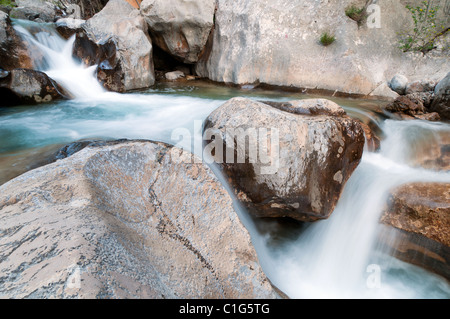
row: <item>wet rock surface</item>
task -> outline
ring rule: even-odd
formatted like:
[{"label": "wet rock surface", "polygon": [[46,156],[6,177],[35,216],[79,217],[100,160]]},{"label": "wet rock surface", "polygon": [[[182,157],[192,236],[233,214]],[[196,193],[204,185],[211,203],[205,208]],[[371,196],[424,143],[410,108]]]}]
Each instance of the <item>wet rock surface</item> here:
[{"label": "wet rock surface", "polygon": [[14,69],[5,77],[0,80],[0,91],[2,94],[2,98],[0,102],[0,106],[7,106],[22,105],[46,103],[60,99],[65,99],[70,97],[64,89],[42,72],[26,69]]}]

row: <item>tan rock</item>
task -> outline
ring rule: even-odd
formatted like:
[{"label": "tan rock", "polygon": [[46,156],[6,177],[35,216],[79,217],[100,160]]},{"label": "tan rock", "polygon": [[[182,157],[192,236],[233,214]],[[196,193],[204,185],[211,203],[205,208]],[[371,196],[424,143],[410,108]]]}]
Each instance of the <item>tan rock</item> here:
[{"label": "tan rock", "polygon": [[[216,149],[214,155],[250,212],[259,217],[288,217],[303,221],[315,221],[328,218],[332,212],[346,182],[360,161],[364,146],[364,132],[359,122],[350,119],[340,107],[330,101],[316,100],[281,103],[265,102],[271,105],[243,98],[234,98],[224,104],[207,117],[205,124],[206,139],[211,138],[207,143],[207,148],[218,141],[218,135],[223,142],[223,155]],[[250,141],[251,148],[244,143],[246,136],[256,141]],[[210,133],[215,133],[215,139]]]},{"label": "tan rock", "polygon": [[450,247],[450,184],[428,183],[417,183],[405,185],[393,191],[389,199],[387,211],[382,218],[383,223],[388,224],[400,229],[410,232],[416,233],[441,243]]},{"label": "tan rock", "polygon": [[233,208],[232,200],[210,169],[202,164],[178,163],[172,159],[180,150],[156,143],[135,141],[97,147],[89,146],[71,157],[26,173],[0,187],[0,297],[5,298],[264,298],[275,298],[277,295],[260,267],[249,235]]}]

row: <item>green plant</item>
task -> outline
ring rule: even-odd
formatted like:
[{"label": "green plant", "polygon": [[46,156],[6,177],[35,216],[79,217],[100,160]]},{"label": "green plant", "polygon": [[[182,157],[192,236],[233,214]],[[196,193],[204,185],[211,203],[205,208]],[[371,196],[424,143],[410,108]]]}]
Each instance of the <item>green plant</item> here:
[{"label": "green plant", "polygon": [[363,23],[367,17],[367,13],[365,7],[361,8],[356,7],[355,5],[352,5],[346,9],[345,12],[346,16],[353,20],[357,22],[358,24],[359,25]]},{"label": "green plant", "polygon": [[320,38],[320,43],[325,46],[328,46],[335,42],[336,39],[335,36],[332,35],[327,32],[323,32]]},{"label": "green plant", "polygon": [[435,45],[436,39],[448,32],[449,28],[445,27],[444,23],[438,21],[437,16],[440,6],[432,6],[432,0],[422,1],[421,5],[415,7],[408,5],[405,6],[410,12],[413,20],[414,26],[413,30],[401,34],[401,39],[399,40],[400,48],[405,52],[413,51],[417,52],[421,52],[424,54],[434,49]]},{"label": "green plant", "polygon": [[14,1],[8,0],[0,0],[0,6],[14,8],[12,7],[16,7],[16,5]]}]

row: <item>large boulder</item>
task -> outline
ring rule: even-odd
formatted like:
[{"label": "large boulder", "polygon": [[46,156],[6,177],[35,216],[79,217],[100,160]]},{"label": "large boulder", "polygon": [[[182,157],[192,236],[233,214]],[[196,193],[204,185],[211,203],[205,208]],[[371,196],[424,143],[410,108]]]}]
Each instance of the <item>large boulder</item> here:
[{"label": "large boulder", "polygon": [[391,191],[387,205],[381,219],[382,223],[396,229],[397,233],[394,240],[388,243],[393,249],[394,254],[404,260],[432,270],[450,279],[450,183],[414,183],[405,185]]},{"label": "large boulder", "polygon": [[181,150],[162,144],[145,141],[128,141],[99,147],[90,146],[70,157],[24,174],[0,187],[0,297],[5,298],[211,298],[277,298],[275,292],[260,266],[248,232],[235,212],[231,198],[207,165],[180,161]]},{"label": "large boulder", "polygon": [[69,98],[70,97],[65,90],[44,73],[39,71],[27,69],[15,69],[10,71],[6,77],[0,79],[0,91],[2,95],[2,99],[0,101],[0,106],[7,106],[33,104],[38,104],[48,102],[59,99]]},{"label": "large boulder", "polygon": [[359,122],[348,117],[340,106],[328,100],[307,100],[284,103],[265,102],[271,105],[243,98],[233,98],[207,117],[205,124],[206,156],[210,152],[221,166],[243,202],[254,215],[262,217],[288,217],[303,221],[314,221],[328,218],[332,212],[348,179],[360,161],[364,146],[364,132]]},{"label": "large boulder", "polygon": [[8,15],[2,11],[0,11],[0,69],[9,70],[20,68],[32,68],[33,66],[32,60],[30,57],[30,53],[26,45],[20,37],[15,31],[13,27],[10,19]]},{"label": "large boulder", "polygon": [[439,82],[435,89],[435,97],[432,104],[431,109],[432,111],[436,112],[440,115],[442,119],[450,120],[450,71],[443,80]]},{"label": "large boulder", "polygon": [[[423,79],[437,80],[445,76],[449,66],[448,51],[435,50],[424,56],[422,53],[403,52],[399,48],[399,33],[404,30],[413,30],[413,21],[404,1],[378,0],[373,11],[368,12],[380,25],[370,24],[374,19],[367,19],[367,23],[360,25],[346,16],[345,11],[352,4],[362,9],[368,1],[364,0],[345,1],[337,0],[318,1],[314,0],[295,1],[275,0],[218,0],[213,36],[208,48],[209,53],[204,54],[197,66],[197,74],[218,82],[241,84],[254,83],[263,83],[279,86],[291,86],[309,89],[320,89],[368,95],[384,83],[388,83],[395,74],[403,74],[411,81]],[[325,31],[332,32],[337,39],[331,46],[325,47],[321,45],[319,39]],[[422,0],[414,0],[409,4],[420,5]]]},{"label": "large boulder", "polygon": [[17,7],[12,8],[10,12],[11,16],[17,19],[25,19],[38,22],[55,22],[57,16],[62,14],[61,9],[57,7],[53,1],[39,0],[15,0]]},{"label": "large boulder", "polygon": [[[86,47],[80,49],[79,42],[75,44],[74,52],[83,51],[96,51],[96,46],[101,47],[108,43],[114,45],[114,52],[113,57],[108,57],[100,56],[95,59],[96,64],[103,61],[108,60],[108,64],[99,65],[99,79],[107,89],[120,92],[148,87],[154,84],[155,78],[152,57],[153,48],[152,43],[147,31],[148,27],[137,9],[133,8],[130,4],[122,0],[110,0],[103,10],[87,21],[83,26],[85,33],[80,36],[85,36],[90,42],[94,44],[94,48]],[[101,72],[105,70],[109,70],[112,72]],[[77,55],[82,58],[81,54]]]},{"label": "large boulder", "polygon": [[163,50],[183,62],[191,64],[197,62],[204,51],[207,42],[214,25],[214,16],[216,4],[216,0],[194,0],[190,1],[182,0],[144,0],[141,5],[141,12],[144,17],[148,25],[155,44]]}]

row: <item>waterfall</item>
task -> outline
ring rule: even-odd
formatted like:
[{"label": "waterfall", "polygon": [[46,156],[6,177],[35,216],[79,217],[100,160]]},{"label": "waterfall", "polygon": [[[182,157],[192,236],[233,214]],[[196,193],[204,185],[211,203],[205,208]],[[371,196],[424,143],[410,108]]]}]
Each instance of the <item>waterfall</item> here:
[{"label": "waterfall", "polygon": [[[381,229],[380,218],[390,190],[401,185],[412,182],[450,182],[450,172],[428,170],[414,165],[418,153],[410,150],[416,150],[439,141],[444,136],[450,136],[450,128],[447,124],[418,121],[398,121],[386,120],[382,126],[386,138],[383,142],[379,153],[365,152],[361,163],[349,180],[333,214],[330,219],[312,224],[296,238],[279,245],[272,246],[270,237],[267,235],[262,261],[267,272],[275,284],[292,298],[411,298],[450,297],[450,287],[442,283],[442,291],[429,288],[430,282],[446,281],[419,268],[399,261],[389,256],[387,251],[379,251],[377,240]],[[370,275],[374,269],[380,271],[380,285],[376,287],[369,285]],[[400,271],[408,273],[404,278],[392,274]],[[395,238],[384,238],[389,241]]]},{"label": "waterfall", "polygon": [[26,42],[28,42],[33,49],[32,54],[33,61],[36,69],[45,73],[62,86],[76,98],[97,98],[103,95],[106,91],[97,80],[95,74],[97,66],[86,67],[80,62],[75,59],[72,54],[73,46],[75,39],[75,34],[68,41],[61,37],[52,24],[45,24],[22,20],[14,20],[14,28]]}]

